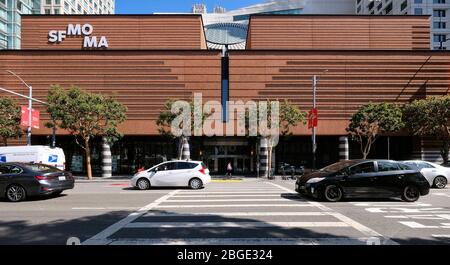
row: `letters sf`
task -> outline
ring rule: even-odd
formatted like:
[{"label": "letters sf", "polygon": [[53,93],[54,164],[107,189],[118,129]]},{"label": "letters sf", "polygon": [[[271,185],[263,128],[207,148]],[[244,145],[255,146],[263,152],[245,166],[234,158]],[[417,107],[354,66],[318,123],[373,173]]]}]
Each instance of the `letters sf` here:
[{"label": "letters sf", "polygon": [[48,36],[48,41],[51,43],[60,43],[64,41],[68,36],[84,36],[83,43],[83,48],[108,48],[108,42],[106,37],[102,35],[99,39],[97,36],[91,36],[94,30],[93,26],[89,24],[83,24],[85,25],[77,24],[68,24],[67,29],[65,30],[50,30]]}]

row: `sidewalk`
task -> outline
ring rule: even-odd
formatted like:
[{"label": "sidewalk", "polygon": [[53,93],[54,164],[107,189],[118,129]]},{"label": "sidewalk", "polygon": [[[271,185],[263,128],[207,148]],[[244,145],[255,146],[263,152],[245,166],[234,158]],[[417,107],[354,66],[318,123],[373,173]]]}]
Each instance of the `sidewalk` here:
[{"label": "sidewalk", "polygon": [[[88,180],[86,176],[74,176],[75,180],[79,183],[100,182],[121,182],[128,181],[134,176],[130,175],[124,175],[120,176],[113,176],[109,178],[96,177],[95,175],[92,180]],[[234,176],[230,178],[225,176],[217,175],[213,175],[215,176],[211,176],[213,182],[219,182],[224,181],[222,182],[232,181],[230,182],[237,181],[243,181],[247,179],[258,179],[254,176]]]}]

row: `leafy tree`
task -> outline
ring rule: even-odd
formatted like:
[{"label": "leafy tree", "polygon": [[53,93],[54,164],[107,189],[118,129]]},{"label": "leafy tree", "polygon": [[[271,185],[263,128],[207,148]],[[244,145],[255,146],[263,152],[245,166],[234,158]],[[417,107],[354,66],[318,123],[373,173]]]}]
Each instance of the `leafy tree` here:
[{"label": "leafy tree", "polygon": [[[172,112],[172,108],[175,102],[180,101],[176,99],[168,99],[165,103],[163,109],[160,113],[156,122],[158,130],[161,135],[175,139],[178,139],[179,143],[178,155],[178,159],[182,159],[182,144],[185,138],[191,135],[194,135],[194,131],[197,129],[202,129],[203,124],[206,119],[212,114],[203,112],[203,110],[199,111],[195,111],[195,103],[192,99],[188,101],[190,114],[191,114],[190,121],[191,122],[190,127],[186,125],[182,122],[179,123],[179,129],[183,131],[183,134],[180,136],[175,136],[172,131],[172,124],[175,119],[180,116],[184,109],[180,109],[176,112]],[[197,115],[201,115],[197,117],[202,122],[199,124],[195,124],[194,121]],[[190,130],[186,131],[186,127],[190,128]]]},{"label": "leafy tree", "polygon": [[423,136],[431,136],[435,137],[442,142],[441,149],[441,155],[445,163],[448,163],[450,140],[450,97],[448,94],[447,96],[433,97],[421,100],[416,100],[404,106],[404,117],[406,125],[414,135]]},{"label": "leafy tree", "polygon": [[372,146],[381,134],[397,132],[405,126],[402,120],[402,112],[400,108],[394,104],[388,103],[382,103],[378,104],[371,103],[364,105],[352,116],[348,128],[346,129],[352,139],[357,141],[360,145],[362,155],[365,160],[370,152]]},{"label": "leafy tree", "polygon": [[90,140],[97,136],[106,137],[111,143],[117,140],[122,136],[117,129],[118,125],[126,120],[126,114],[127,108],[111,97],[84,91],[77,87],[71,87],[67,91],[58,86],[52,86],[48,93],[47,100],[49,104],[47,110],[55,126],[65,130],[75,137],[76,142],[85,152],[88,178],[92,180],[91,153]]},{"label": "leafy tree", "polygon": [[[273,152],[278,142],[280,134],[281,136],[292,135],[291,128],[296,126],[300,123],[306,124],[307,113],[301,110],[297,107],[293,105],[287,100],[285,100],[279,104],[279,111],[272,111],[273,106],[270,100],[266,100],[265,104],[258,104],[259,106],[256,113],[253,114],[253,119],[249,110],[246,111],[246,130],[250,129],[249,123],[256,118],[258,119],[257,123],[259,128],[258,133],[259,136],[267,141],[268,147],[268,161],[269,169],[266,177],[271,178],[271,168],[273,157]],[[266,120],[259,119],[261,112],[267,113]],[[267,128],[268,132],[260,129],[262,128]],[[277,117],[271,115],[273,114],[279,116]],[[278,126],[275,128],[272,126]]]},{"label": "leafy tree", "polygon": [[20,127],[21,115],[21,109],[15,100],[8,98],[2,97],[0,100],[0,136],[4,145],[7,146],[7,140],[10,138],[14,138],[22,136],[22,131]]}]

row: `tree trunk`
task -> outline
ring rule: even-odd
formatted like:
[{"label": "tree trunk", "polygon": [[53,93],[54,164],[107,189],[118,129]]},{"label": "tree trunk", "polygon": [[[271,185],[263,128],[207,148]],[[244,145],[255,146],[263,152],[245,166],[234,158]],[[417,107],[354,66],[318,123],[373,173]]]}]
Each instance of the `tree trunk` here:
[{"label": "tree trunk", "polygon": [[271,179],[272,175],[271,172],[272,174],[272,152],[273,148],[272,143],[270,137],[268,140],[268,171],[267,176],[268,174],[268,179]]},{"label": "tree trunk", "polygon": [[182,159],[183,147],[183,141],[184,137],[182,136],[179,137],[178,150],[178,160],[181,160]]},{"label": "tree trunk", "polygon": [[86,158],[87,176],[89,180],[91,180],[93,179],[92,175],[91,160],[90,148],[89,143],[89,139],[85,139],[85,148]]},{"label": "tree trunk", "polygon": [[450,140],[444,140],[443,143],[443,145],[441,149],[441,155],[445,164],[447,164],[449,155],[450,144]]}]

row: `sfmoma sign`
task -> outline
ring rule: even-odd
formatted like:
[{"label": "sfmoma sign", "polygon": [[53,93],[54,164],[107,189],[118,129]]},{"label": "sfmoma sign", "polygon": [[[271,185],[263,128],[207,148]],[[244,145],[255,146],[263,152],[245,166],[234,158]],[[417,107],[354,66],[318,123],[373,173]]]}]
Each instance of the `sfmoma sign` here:
[{"label": "sfmoma sign", "polygon": [[107,38],[104,36],[96,37],[98,36],[91,36],[94,30],[93,26],[90,24],[68,24],[66,30],[50,30],[48,34],[48,39],[49,43],[56,44],[62,43],[67,37],[76,36],[80,36],[84,37],[83,40],[83,48],[107,48],[109,47]]}]

